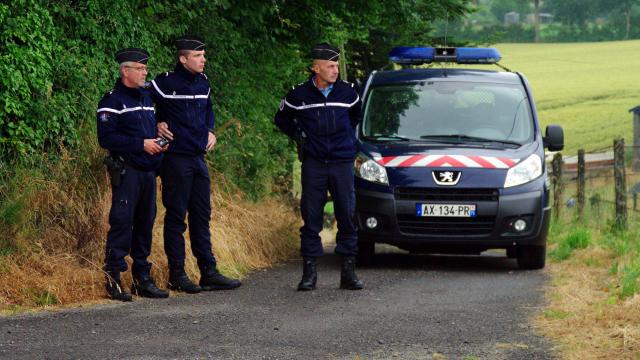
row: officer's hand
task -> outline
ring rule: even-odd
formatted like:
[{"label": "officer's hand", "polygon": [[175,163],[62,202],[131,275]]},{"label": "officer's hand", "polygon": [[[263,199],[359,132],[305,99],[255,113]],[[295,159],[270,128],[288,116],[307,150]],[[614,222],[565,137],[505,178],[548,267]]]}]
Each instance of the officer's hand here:
[{"label": "officer's hand", "polygon": [[206,151],[210,151],[214,146],[215,145],[217,140],[215,135],[213,133],[209,132],[208,138],[208,142],[206,147]]},{"label": "officer's hand", "polygon": [[154,155],[156,154],[164,151],[165,150],[156,143],[156,139],[144,139],[144,151],[149,154]]},{"label": "officer's hand", "polygon": [[[163,146],[161,146],[161,152],[165,152],[169,149],[170,145],[170,143],[167,143]],[[156,139],[156,144],[158,144],[159,138]]]},{"label": "officer's hand", "polygon": [[174,140],[173,135],[173,134],[169,129],[168,124],[165,122],[159,122],[157,123],[158,135],[163,137],[170,141]]}]

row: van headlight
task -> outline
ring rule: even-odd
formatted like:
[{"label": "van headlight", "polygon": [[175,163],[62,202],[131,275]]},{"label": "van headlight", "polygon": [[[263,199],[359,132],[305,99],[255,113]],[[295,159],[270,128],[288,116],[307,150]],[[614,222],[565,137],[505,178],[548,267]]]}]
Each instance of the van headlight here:
[{"label": "van headlight", "polygon": [[536,154],[532,154],[523,161],[508,170],[504,185],[505,188],[516,186],[527,183],[537,178],[542,175],[542,159]]},{"label": "van headlight", "polygon": [[385,167],[379,164],[374,160],[370,158],[362,153],[358,153],[355,160],[354,165],[355,171],[355,175],[365,180],[378,183],[387,185],[389,184],[387,175]]}]

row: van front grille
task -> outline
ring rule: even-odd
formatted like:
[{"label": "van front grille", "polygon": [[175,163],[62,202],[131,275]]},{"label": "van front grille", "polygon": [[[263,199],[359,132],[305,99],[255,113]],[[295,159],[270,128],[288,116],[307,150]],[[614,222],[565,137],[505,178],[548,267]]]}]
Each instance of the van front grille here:
[{"label": "van front grille", "polygon": [[496,218],[495,216],[481,216],[465,218],[443,217],[420,217],[412,215],[399,214],[397,218],[400,231],[407,234],[426,235],[489,235],[492,231],[494,227]]},{"label": "van front grille", "polygon": [[499,193],[497,189],[441,188],[396,187],[394,194],[396,200],[421,200],[462,202],[493,201],[498,201],[499,197]]}]

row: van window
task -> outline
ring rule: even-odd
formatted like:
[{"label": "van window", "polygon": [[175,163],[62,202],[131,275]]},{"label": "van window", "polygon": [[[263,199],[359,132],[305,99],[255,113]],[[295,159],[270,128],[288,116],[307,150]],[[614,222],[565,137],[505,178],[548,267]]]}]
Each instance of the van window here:
[{"label": "van window", "polygon": [[452,81],[426,81],[419,84],[407,84],[373,87],[367,96],[362,131],[365,137],[399,137],[417,140],[441,137],[445,138],[458,136],[460,140],[475,138],[521,144],[529,143],[533,140],[534,129],[529,101],[522,86],[509,84],[459,82]]}]

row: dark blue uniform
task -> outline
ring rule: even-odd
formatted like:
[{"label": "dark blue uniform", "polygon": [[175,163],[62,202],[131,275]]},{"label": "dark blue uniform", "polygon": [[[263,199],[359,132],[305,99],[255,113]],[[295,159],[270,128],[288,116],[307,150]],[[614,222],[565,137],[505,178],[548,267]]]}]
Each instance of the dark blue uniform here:
[{"label": "dark blue uniform", "polygon": [[126,87],[119,78],[113,90],[106,94],[99,103],[97,111],[97,133],[100,146],[109,150],[112,157],[125,159],[125,172],[119,186],[112,187],[112,203],[109,218],[110,227],[107,237],[105,270],[111,272],[122,272],[127,270],[127,265],[124,259],[129,252],[133,260],[133,275],[140,279],[148,278],[151,265],[147,260],[151,247],[153,225],[156,213],[156,169],[160,166],[162,155],[150,155],[144,151],[144,139],[155,139],[157,131],[153,105],[149,92],[143,89]]},{"label": "dark blue uniform", "polygon": [[360,119],[361,101],[352,84],[340,80],[333,84],[333,88],[326,98],[314,84],[313,78],[293,88],[280,103],[280,108],[275,117],[275,124],[291,138],[299,142],[303,137],[302,188],[301,209],[304,225],[301,229],[301,253],[303,257],[317,257],[323,254],[319,233],[322,229],[324,206],[327,201],[327,189],[333,198],[335,214],[338,226],[335,253],[346,256],[352,256],[357,254],[357,229],[354,221],[355,203],[353,163],[356,155],[355,128]]},{"label": "dark blue uniform", "polygon": [[164,238],[165,250],[171,270],[180,270],[184,268],[185,256],[185,243],[183,235],[186,229],[185,218],[188,211],[189,230],[192,252],[197,259],[200,270],[217,264],[212,253],[209,226],[211,214],[210,197],[210,180],[205,158],[208,134],[214,130],[214,117],[208,80],[204,74],[194,74],[186,70],[181,64],[177,64],[174,72],[163,73],[152,81],[152,95],[156,105],[158,121],[167,123],[174,137],[163,161],[160,171],[162,182],[162,198],[166,211],[164,227]]}]

